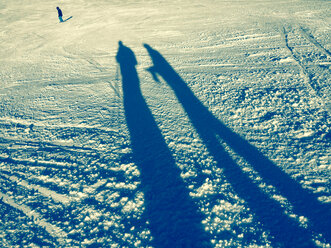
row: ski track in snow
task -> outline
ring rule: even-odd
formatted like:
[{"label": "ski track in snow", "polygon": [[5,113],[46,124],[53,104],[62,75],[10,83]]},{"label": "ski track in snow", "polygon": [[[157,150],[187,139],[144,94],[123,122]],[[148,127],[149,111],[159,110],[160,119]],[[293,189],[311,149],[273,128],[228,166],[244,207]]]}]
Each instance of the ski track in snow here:
[{"label": "ski track in snow", "polygon": [[[317,95],[321,98],[320,100],[326,105],[326,109],[330,115],[330,106],[328,106],[329,100],[329,92],[330,94],[329,88],[326,92],[324,96],[320,91],[324,88],[324,87],[317,82],[317,78],[312,75],[309,71],[309,67],[312,67],[312,65],[306,67],[303,63],[304,62],[300,62],[304,59],[297,57],[299,56],[294,53],[294,48],[292,48],[289,44],[288,36],[289,32],[283,27],[283,35],[285,43],[286,48],[290,51],[291,55],[298,65],[304,78],[304,83],[314,91],[316,95]],[[315,42],[314,38],[307,34],[308,33],[301,28],[303,27],[300,27],[301,32],[314,46],[327,55],[327,56],[330,60],[330,53],[316,41]],[[327,99],[325,103],[323,99]],[[329,69],[325,69],[328,71],[329,72]],[[326,73],[329,75],[331,73]]]},{"label": "ski track in snow", "polygon": [[[187,230],[195,230],[191,240],[209,236],[210,242],[204,247],[331,247],[331,236],[328,227],[331,215],[330,174],[330,73],[331,57],[329,15],[330,3],[326,1],[202,1],[80,1],[59,3],[65,15],[74,17],[64,23],[58,25],[54,6],[42,1],[31,2],[24,0],[20,3],[0,1],[0,67],[0,242],[3,247],[164,247],[156,240],[166,240],[175,247],[192,247]],[[132,49],[138,61],[137,70],[143,99],[137,109],[138,113],[150,113],[148,123],[128,128],[127,121],[131,116],[123,106],[124,100],[122,85],[123,76],[115,59],[119,40]],[[139,141],[151,150],[158,151],[153,145],[166,143],[165,154],[149,154],[148,149],[139,152],[151,160],[170,157],[168,165],[149,172],[155,182],[144,181],[147,170],[141,167],[142,161],[137,161],[137,147],[131,147],[133,129],[137,138],[145,134],[146,139]],[[174,193],[183,196],[185,205],[200,212],[187,214],[197,219],[175,219],[186,210],[165,201],[174,197]],[[185,237],[170,241],[166,235],[157,231],[173,224],[175,230],[180,226]],[[166,61],[156,59],[143,47],[143,43],[151,45]],[[164,71],[151,76],[149,68],[158,62],[165,64]],[[247,151],[252,151],[266,166],[261,166]],[[151,126],[160,138],[154,138],[148,132]],[[201,224],[204,230],[198,229],[199,214],[203,216]],[[278,178],[273,178],[265,168],[269,168]],[[158,186],[167,186],[160,196]],[[216,123],[220,123],[220,131],[211,127]],[[298,231],[284,235],[283,230]],[[155,227],[155,221],[161,221],[159,229]],[[169,181],[179,184],[169,186]]]}]

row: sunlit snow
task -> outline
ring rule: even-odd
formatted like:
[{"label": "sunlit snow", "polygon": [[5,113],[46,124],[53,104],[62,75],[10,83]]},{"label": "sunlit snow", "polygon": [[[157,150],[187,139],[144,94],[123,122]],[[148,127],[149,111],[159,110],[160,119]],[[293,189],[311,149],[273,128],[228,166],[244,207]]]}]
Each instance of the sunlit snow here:
[{"label": "sunlit snow", "polygon": [[[0,2],[0,247],[152,247],[159,248],[274,247],[331,247],[330,136],[331,2],[323,0],[180,0],[120,0],[33,1],[23,0],[5,0]],[[64,23],[59,22],[56,6],[62,9]]]}]

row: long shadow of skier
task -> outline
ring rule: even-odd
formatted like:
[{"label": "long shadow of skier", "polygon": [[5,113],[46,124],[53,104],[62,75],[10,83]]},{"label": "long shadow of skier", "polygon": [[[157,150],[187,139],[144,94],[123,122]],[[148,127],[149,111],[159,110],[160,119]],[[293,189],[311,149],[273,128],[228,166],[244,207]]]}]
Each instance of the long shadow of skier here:
[{"label": "long shadow of skier", "polygon": [[119,42],[119,47],[116,59],[119,64],[122,77],[123,99],[127,126],[130,133],[133,158],[139,169],[141,174],[141,182],[145,200],[146,211],[150,224],[151,233],[153,237],[153,245],[158,248],[181,247],[210,247],[209,237],[204,230],[201,222],[203,217],[199,212],[197,207],[191,198],[180,176],[180,171],[176,164],[154,119],[143,97],[137,72],[135,67],[137,63],[135,56],[131,49]]},{"label": "long shadow of skier", "polygon": [[69,17],[62,22],[65,22],[71,19],[72,18],[74,17],[72,16]]},{"label": "long shadow of skier", "polygon": [[271,199],[257,187],[247,175],[243,173],[240,168],[223,148],[218,139],[221,139],[238,154],[248,161],[251,165],[261,176],[266,182],[276,187],[293,205],[295,213],[308,217],[314,231],[322,233],[326,239],[330,239],[330,223],[331,219],[330,212],[330,207],[321,203],[315,198],[311,192],[302,188],[299,184],[267,158],[251,144],[227,127],[207,110],[177,73],[158,51],[153,49],[145,43],[145,47],[150,55],[154,65],[149,69],[152,73],[154,78],[156,73],[163,77],[175,93],[188,115],[192,123],[217,163],[219,167],[223,168],[225,175],[239,196],[246,201],[247,205],[253,210],[256,216],[269,231],[274,238],[274,242],[285,245],[283,247],[313,247],[317,246],[311,240],[311,231],[300,227],[294,220],[284,213],[284,210],[276,200]]}]

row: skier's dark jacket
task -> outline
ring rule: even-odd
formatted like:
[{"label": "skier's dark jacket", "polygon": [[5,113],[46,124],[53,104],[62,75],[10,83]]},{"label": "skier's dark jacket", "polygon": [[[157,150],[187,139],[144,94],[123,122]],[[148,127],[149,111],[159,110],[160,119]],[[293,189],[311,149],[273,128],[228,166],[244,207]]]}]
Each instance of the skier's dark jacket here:
[{"label": "skier's dark jacket", "polygon": [[60,17],[64,16],[63,15],[62,12],[60,8],[57,8],[59,18]]}]

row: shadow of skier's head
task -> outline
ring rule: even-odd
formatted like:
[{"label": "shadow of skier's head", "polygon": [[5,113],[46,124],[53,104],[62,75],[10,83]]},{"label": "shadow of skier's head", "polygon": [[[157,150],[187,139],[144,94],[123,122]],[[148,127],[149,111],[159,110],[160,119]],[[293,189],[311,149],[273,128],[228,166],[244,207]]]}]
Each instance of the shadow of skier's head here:
[{"label": "shadow of skier's head", "polygon": [[132,50],[128,47],[124,45],[122,41],[119,41],[118,44],[118,51],[116,57],[117,62],[121,65],[119,66],[128,67],[135,66],[137,65],[137,61],[135,56]]}]

